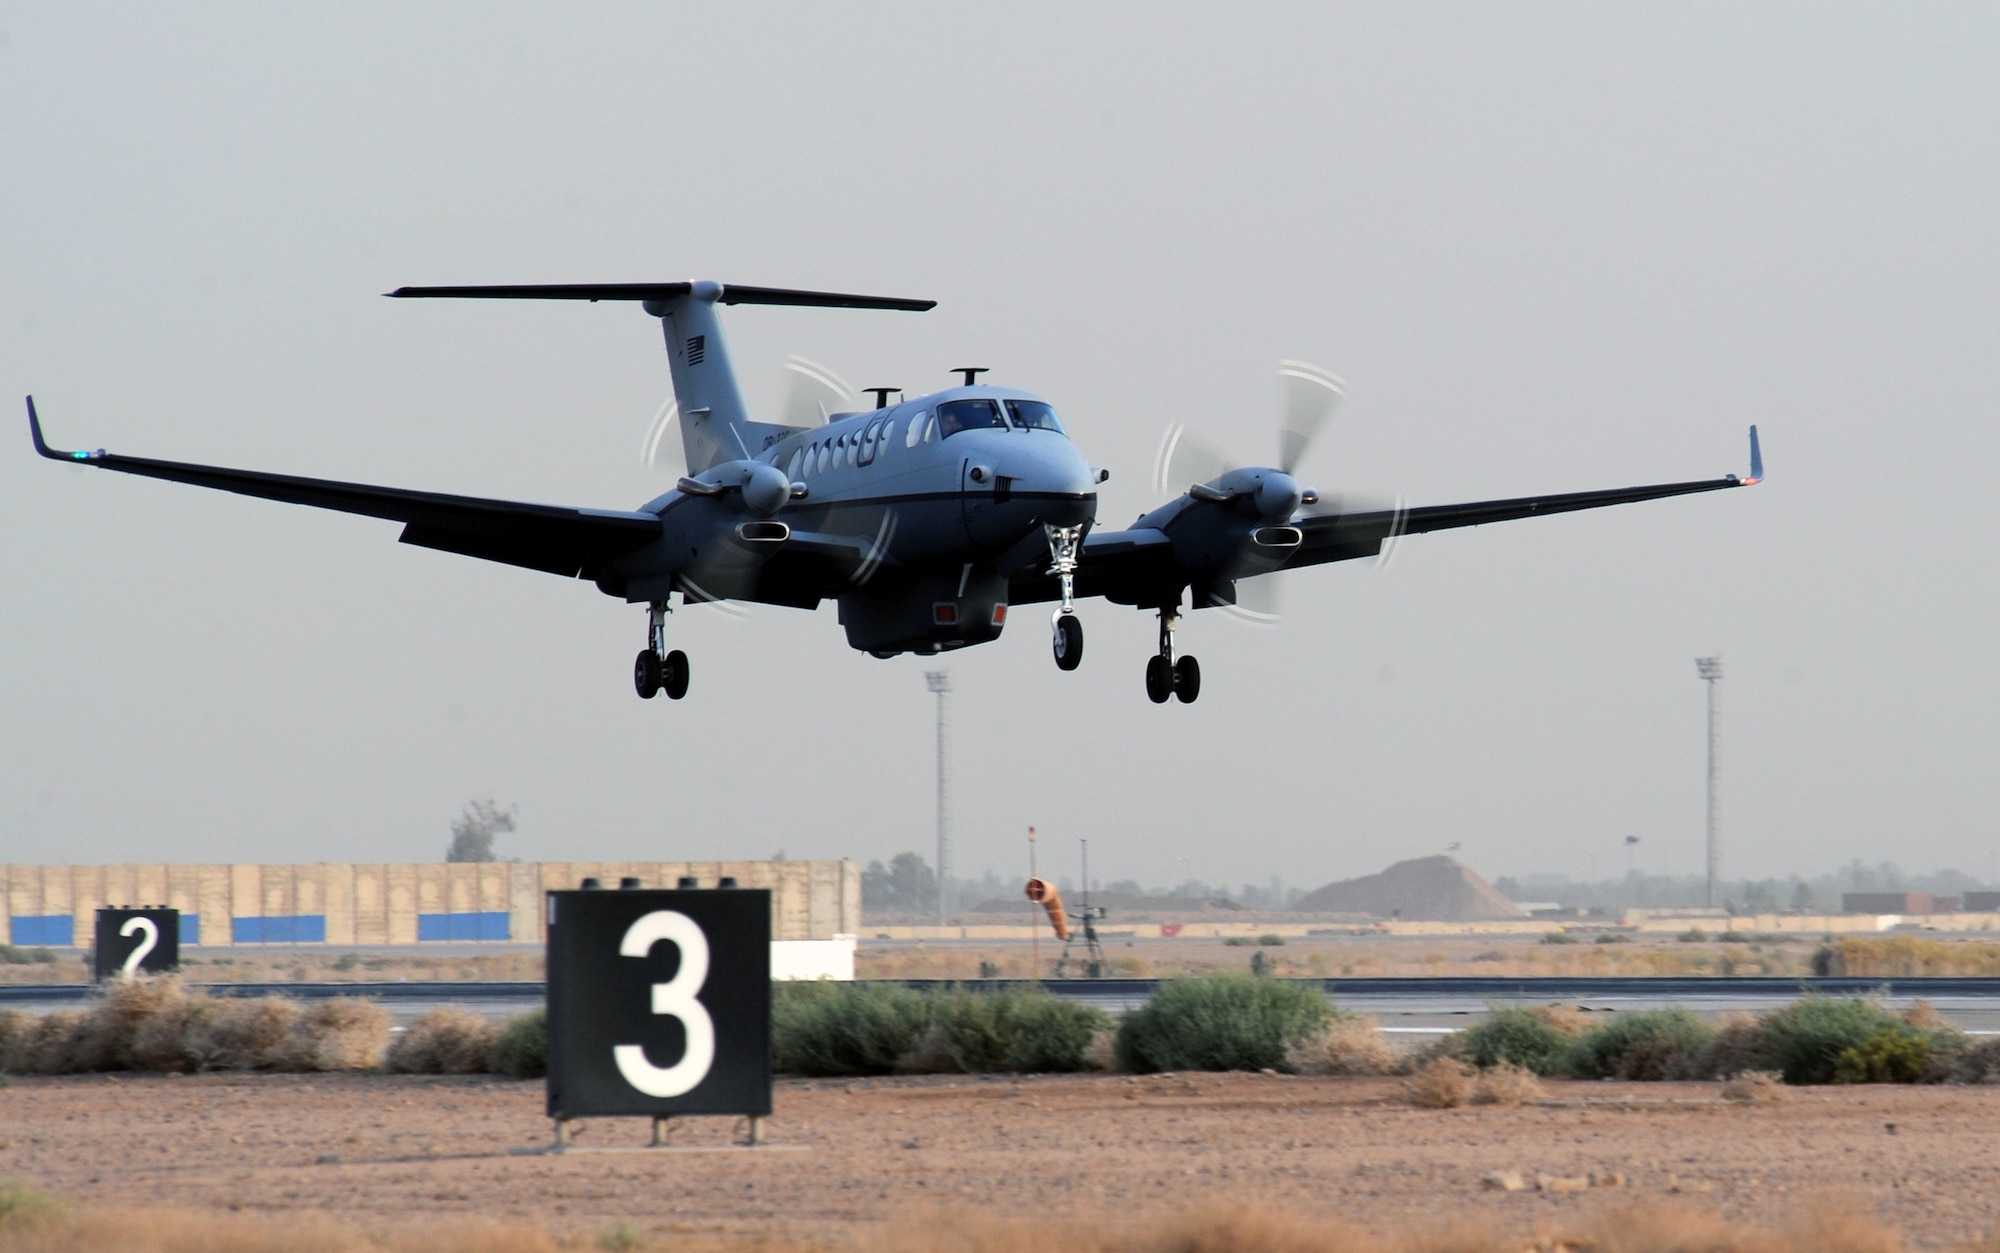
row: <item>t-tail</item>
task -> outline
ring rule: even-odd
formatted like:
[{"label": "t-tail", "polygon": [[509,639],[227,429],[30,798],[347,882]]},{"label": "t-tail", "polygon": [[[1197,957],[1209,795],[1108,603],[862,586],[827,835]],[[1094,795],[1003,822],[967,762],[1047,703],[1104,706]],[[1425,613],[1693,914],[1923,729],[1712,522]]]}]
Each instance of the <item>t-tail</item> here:
[{"label": "t-tail", "polygon": [[681,423],[688,473],[697,475],[723,462],[753,459],[795,428],[751,420],[744,404],[716,310],[717,304],[757,304],[918,311],[934,308],[935,301],[721,284],[710,281],[667,283],[420,287],[402,287],[386,294],[401,298],[424,297],[638,301],[647,313],[661,320]]}]

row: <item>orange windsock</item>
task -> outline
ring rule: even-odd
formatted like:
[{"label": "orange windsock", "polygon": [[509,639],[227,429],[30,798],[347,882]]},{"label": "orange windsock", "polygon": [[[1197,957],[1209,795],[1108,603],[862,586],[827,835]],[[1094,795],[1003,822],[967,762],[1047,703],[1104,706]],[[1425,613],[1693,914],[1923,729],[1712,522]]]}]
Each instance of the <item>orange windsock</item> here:
[{"label": "orange windsock", "polygon": [[1042,904],[1047,912],[1052,928],[1057,938],[1066,941],[1071,937],[1064,908],[1057,887],[1039,878],[1031,878],[1026,885],[1026,895],[1029,900]]}]

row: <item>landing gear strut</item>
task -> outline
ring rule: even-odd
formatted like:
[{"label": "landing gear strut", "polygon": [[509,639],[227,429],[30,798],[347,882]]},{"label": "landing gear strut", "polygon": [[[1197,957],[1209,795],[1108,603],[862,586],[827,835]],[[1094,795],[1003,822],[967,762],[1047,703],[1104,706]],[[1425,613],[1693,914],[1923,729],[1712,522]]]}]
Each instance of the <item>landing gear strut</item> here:
[{"label": "landing gear strut", "polygon": [[1201,682],[1199,663],[1191,656],[1175,657],[1174,634],[1180,610],[1175,606],[1160,609],[1159,652],[1147,662],[1146,688],[1149,699],[1156,703],[1164,703],[1171,697],[1177,697],[1184,703],[1192,703],[1198,698]]},{"label": "landing gear strut", "polygon": [[689,660],[681,650],[666,651],[664,636],[666,614],[671,611],[668,602],[663,599],[651,603],[649,610],[648,647],[637,655],[634,665],[634,684],[637,694],[643,699],[650,699],[663,690],[671,700],[679,700],[687,694],[690,678]]},{"label": "landing gear strut", "polygon": [[1082,526],[1060,527],[1045,527],[1049,540],[1052,564],[1048,572],[1059,577],[1061,588],[1061,604],[1052,617],[1052,649],[1059,670],[1074,671],[1082,661],[1084,640],[1082,622],[1075,616],[1074,583],[1083,531]]}]

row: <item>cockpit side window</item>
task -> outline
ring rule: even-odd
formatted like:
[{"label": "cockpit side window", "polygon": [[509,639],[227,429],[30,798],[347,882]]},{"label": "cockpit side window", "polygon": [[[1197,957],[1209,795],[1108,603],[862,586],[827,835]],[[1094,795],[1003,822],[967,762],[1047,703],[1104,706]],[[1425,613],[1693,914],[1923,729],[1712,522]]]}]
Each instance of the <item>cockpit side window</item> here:
[{"label": "cockpit side window", "polygon": [[1005,428],[1005,422],[996,403],[987,399],[947,401],[937,407],[942,435],[947,438],[961,431],[988,428]]},{"label": "cockpit side window", "polygon": [[1038,401],[1009,399],[1005,403],[1014,424],[1025,429],[1041,429],[1054,431],[1061,434],[1067,434],[1049,404]]}]

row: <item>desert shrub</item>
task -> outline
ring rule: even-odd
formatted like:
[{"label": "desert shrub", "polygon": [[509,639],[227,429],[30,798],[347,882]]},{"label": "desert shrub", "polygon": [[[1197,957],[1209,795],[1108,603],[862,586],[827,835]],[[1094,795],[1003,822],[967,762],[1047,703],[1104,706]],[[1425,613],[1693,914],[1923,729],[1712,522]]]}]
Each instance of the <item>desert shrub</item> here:
[{"label": "desert shrub", "polygon": [[16,1038],[4,1068],[14,1073],[35,1074],[53,1074],[68,1073],[66,1067],[73,1056],[72,1039],[81,1030],[84,1016],[78,1013],[58,1011],[32,1018]]},{"label": "desert shrub", "polygon": [[932,1021],[936,999],[888,982],[782,982],[773,986],[772,1042],[774,1067],[779,1071],[810,1076],[869,1075],[893,1073],[899,1060],[912,1051]]},{"label": "desert shrub", "polygon": [[268,996],[249,999],[220,998],[211,1012],[196,1019],[188,1043],[204,1069],[244,1069],[287,1070],[294,1054],[293,1039],[301,1011],[295,1002]]},{"label": "desert shrub", "polygon": [[102,1000],[83,1016],[69,1042],[64,1071],[72,1073],[137,1069],[134,1048],[138,1035],[147,1022],[187,996],[177,979],[170,977],[139,977],[112,983],[106,989]]},{"label": "desert shrub", "polygon": [[1775,1103],[1790,1099],[1790,1093],[1777,1074],[1766,1071],[1748,1071],[1733,1076],[1722,1084],[1720,1094],[1723,1100],[1736,1103]]},{"label": "desert shrub", "polygon": [[1677,936],[1677,941],[1685,943],[1697,943],[1707,941],[1709,938],[1705,930],[1697,926],[1690,928]]},{"label": "desert shrub", "polygon": [[447,1006],[416,1018],[390,1045],[384,1063],[386,1069],[400,1073],[443,1074],[486,1073],[493,1044],[499,1036],[499,1028],[479,1016],[461,1008]]},{"label": "desert shrub", "polygon": [[20,1011],[10,1010],[0,1010],[0,1074],[14,1069],[12,1062],[17,1041],[22,1038],[32,1025],[31,1019]]},{"label": "desert shrub", "polygon": [[1465,1104],[1470,1096],[1473,1084],[1473,1069],[1455,1058],[1439,1057],[1418,1069],[1403,1085],[1405,1099],[1417,1106],[1437,1109],[1456,1108]]},{"label": "desert shrub", "polygon": [[305,1071],[348,1071],[373,1069],[381,1062],[391,1016],[374,1002],[359,998],[339,997],[315,1001],[306,1007],[295,1024],[290,1045],[287,1068]]},{"label": "desert shrub", "polygon": [[58,956],[49,948],[40,946],[30,947],[20,947],[10,944],[0,944],[0,964],[16,965],[37,964],[52,964],[58,961]]},{"label": "desert shrub", "polygon": [[55,1225],[68,1217],[67,1208],[61,1203],[18,1180],[0,1180],[0,1235],[12,1234],[18,1236],[35,1229]]},{"label": "desert shrub", "polygon": [[1780,1072],[1788,1084],[1822,1084],[1834,1082],[1842,1054],[1864,1044],[1886,1030],[1931,1039],[1934,1048],[1942,1038],[1918,1031],[1878,1004],[1862,998],[1831,998],[1809,995],[1759,1019],[1758,1028],[1762,1037],[1758,1049],[1761,1059]]},{"label": "desert shrub", "polygon": [[1111,1019],[1099,1009],[1058,998],[1040,989],[1013,989],[980,994],[960,989],[930,995],[891,984],[860,982],[775,984],[773,1007],[773,1061],[779,1071],[816,1076],[921,1073],[1068,1072],[1102,1068],[1102,1050],[1093,1043],[1111,1029]]},{"label": "desert shrub", "polygon": [[1601,945],[1610,944],[1628,944],[1632,942],[1631,937],[1622,933],[1608,932],[1602,932],[1597,935],[1594,942]]},{"label": "desert shrub", "polygon": [[1261,946],[1271,947],[1276,946],[1284,946],[1288,943],[1286,937],[1278,934],[1265,934],[1257,937],[1256,943]]},{"label": "desert shrub", "polygon": [[1930,1065],[1933,1050],[1930,1037],[1919,1033],[1905,1024],[1899,1023],[1895,1026],[1883,1028],[1860,1043],[1842,1050],[1836,1059],[1832,1078],[1835,1083],[1917,1083],[1925,1077]]},{"label": "desert shrub", "polygon": [[1558,930],[1544,933],[1540,939],[1540,943],[1547,945],[1567,945],[1576,944],[1580,942],[1577,938],[1565,931]]},{"label": "desert shrub", "polygon": [[1715,1029],[1682,1008],[1620,1014],[1573,1041],[1560,1064],[1562,1070],[1581,1078],[1615,1078],[1633,1080],[1660,1080],[1694,1074],[1699,1053],[1715,1034]]},{"label": "desert shrub", "polygon": [[508,1020],[501,1028],[491,1048],[490,1068],[493,1072],[521,1079],[543,1077],[547,1072],[547,1021],[545,1008],[538,1008]]},{"label": "desert shrub", "polygon": [[977,994],[958,991],[944,998],[938,1006],[934,1026],[941,1031],[944,1052],[954,1070],[965,1073],[1018,1072],[1074,1072],[1093,1068],[1088,1054],[1095,1035],[1111,1026],[1109,1016],[1095,1007],[1067,1001],[1036,988]]},{"label": "desert shrub", "polygon": [[1544,1007],[1515,1007],[1494,1007],[1485,1020],[1453,1037],[1453,1052],[1483,1070],[1503,1063],[1522,1067],[1542,1076],[1556,1073],[1578,1030],[1571,1029],[1569,1019]]},{"label": "desert shrub", "polygon": [[1752,938],[1749,934],[1731,929],[1720,933],[1716,938],[1720,943],[1747,944],[1751,942]]},{"label": "desert shrub", "polygon": [[1320,1030],[1335,1016],[1319,985],[1214,973],[1166,980],[1147,1004],[1125,1015],[1117,1033],[1116,1052],[1122,1067],[1136,1073],[1187,1070],[1257,1070],[1281,1065],[1290,1049]]},{"label": "desert shrub", "polygon": [[1965,976],[2000,975],[2000,945],[1988,942],[1948,942],[1911,935],[1845,936],[1832,938],[1815,953],[1813,961],[1814,974],[1897,977],[1960,975]]},{"label": "desert shrub", "polygon": [[1381,1037],[1376,1018],[1364,1015],[1338,1015],[1321,1030],[1305,1038],[1286,1051],[1282,1069],[1301,1075],[1344,1076],[1389,1074],[1396,1069],[1398,1059]]},{"label": "desert shrub", "polygon": [[1474,1081],[1470,1095],[1471,1104],[1516,1106],[1541,1098],[1544,1090],[1532,1072],[1522,1068],[1503,1063],[1479,1073]]},{"label": "desert shrub", "polygon": [[2000,1038],[1988,1037],[1969,1044],[1953,1057],[1949,1078],[1950,1082],[1968,1084],[2000,1084]]}]

